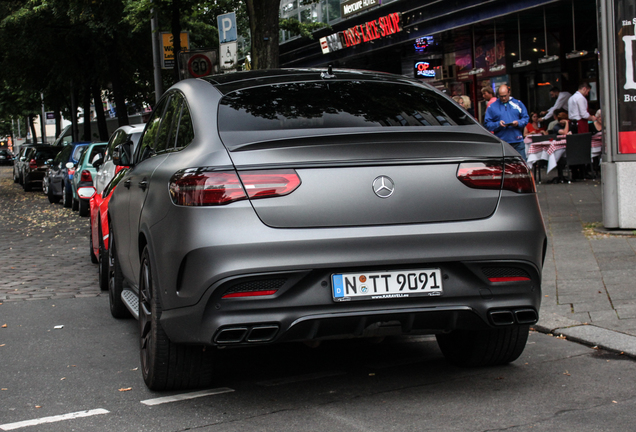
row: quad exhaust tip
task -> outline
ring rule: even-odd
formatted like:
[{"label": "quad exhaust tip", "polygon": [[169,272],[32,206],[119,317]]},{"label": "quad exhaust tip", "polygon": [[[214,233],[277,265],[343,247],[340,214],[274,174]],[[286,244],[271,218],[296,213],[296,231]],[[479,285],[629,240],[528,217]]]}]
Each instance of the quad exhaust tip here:
[{"label": "quad exhaust tip", "polygon": [[250,343],[268,342],[274,339],[274,338],[278,332],[279,326],[277,325],[247,325],[243,326],[227,327],[217,332],[216,336],[214,338],[214,342],[218,344],[237,344],[245,342]]},{"label": "quad exhaust tip", "polygon": [[520,309],[516,310],[502,310],[492,311],[488,314],[492,323],[497,326],[503,326],[517,324],[535,324],[538,320],[538,313],[533,309]]}]

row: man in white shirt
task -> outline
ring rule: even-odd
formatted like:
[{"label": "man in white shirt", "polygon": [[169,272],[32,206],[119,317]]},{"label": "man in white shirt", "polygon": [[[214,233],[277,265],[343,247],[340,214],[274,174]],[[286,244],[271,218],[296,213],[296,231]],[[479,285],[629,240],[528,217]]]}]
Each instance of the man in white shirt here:
[{"label": "man in white shirt", "polygon": [[588,122],[596,120],[595,116],[591,115],[588,111],[588,103],[586,97],[589,93],[591,89],[590,85],[586,82],[582,82],[579,86],[578,91],[568,100],[568,109],[569,119],[576,124],[576,133],[585,133],[589,132],[589,127]]},{"label": "man in white shirt", "polygon": [[540,112],[542,117],[538,120],[541,122],[545,119],[549,120],[553,118],[555,110],[560,109],[568,109],[568,101],[572,94],[566,91],[561,91],[557,86],[551,88],[549,94],[552,99],[556,99],[555,104],[551,108],[544,112]]}]

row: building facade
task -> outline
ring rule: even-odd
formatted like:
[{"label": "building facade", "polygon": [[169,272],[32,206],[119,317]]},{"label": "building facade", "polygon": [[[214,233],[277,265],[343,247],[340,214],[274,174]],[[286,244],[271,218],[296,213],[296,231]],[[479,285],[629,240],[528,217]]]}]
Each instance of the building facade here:
[{"label": "building facade", "polygon": [[314,39],[301,38],[281,31],[280,67],[353,68],[388,72],[412,77],[427,82],[452,96],[465,94],[471,101],[469,109],[479,120],[483,119],[485,106],[480,89],[485,86],[494,88],[504,83],[511,86],[512,95],[524,102],[530,111],[544,111],[554,104],[549,95],[550,89],[555,86],[574,94],[580,81],[588,81],[592,86],[588,107],[592,113],[599,107],[597,45],[597,0],[490,0],[439,1],[435,0],[325,0],[315,3],[298,0],[282,0],[281,17],[292,17],[304,22],[326,22],[330,27],[314,32]]}]

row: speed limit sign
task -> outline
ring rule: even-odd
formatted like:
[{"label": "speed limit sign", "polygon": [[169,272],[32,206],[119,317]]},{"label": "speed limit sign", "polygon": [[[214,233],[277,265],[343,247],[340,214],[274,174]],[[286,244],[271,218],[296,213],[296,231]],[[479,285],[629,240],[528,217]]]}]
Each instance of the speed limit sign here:
[{"label": "speed limit sign", "polygon": [[188,61],[188,70],[192,77],[196,78],[206,76],[212,74],[212,64],[210,60],[206,55],[202,54],[194,54]]}]

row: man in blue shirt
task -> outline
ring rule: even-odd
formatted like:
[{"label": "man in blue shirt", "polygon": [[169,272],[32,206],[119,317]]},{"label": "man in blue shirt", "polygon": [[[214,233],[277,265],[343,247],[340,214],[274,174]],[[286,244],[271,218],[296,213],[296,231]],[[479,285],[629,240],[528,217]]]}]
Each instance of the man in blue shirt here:
[{"label": "man in blue shirt", "polygon": [[485,126],[498,137],[508,143],[519,152],[524,159],[526,159],[523,130],[529,121],[529,116],[526,108],[522,102],[510,96],[510,91],[508,86],[504,84],[497,89],[498,99],[488,107],[485,117]]}]

